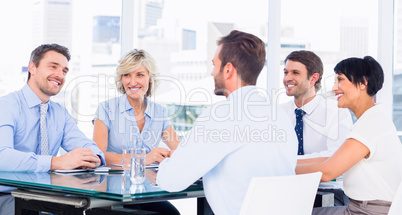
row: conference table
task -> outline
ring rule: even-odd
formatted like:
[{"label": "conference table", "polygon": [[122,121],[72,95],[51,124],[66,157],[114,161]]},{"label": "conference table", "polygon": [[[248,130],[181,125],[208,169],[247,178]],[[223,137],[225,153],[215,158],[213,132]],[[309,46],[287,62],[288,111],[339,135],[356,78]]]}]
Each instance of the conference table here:
[{"label": "conference table", "polygon": [[131,184],[129,173],[119,172],[104,172],[100,173],[92,172],[67,173],[27,172],[0,172],[0,184],[7,187],[0,186],[2,192],[7,190],[11,190],[11,195],[15,197],[15,214],[30,214],[29,211],[41,211],[49,213],[64,214],[106,214],[110,215],[117,214],[156,214],[149,211],[142,211],[125,208],[124,205],[131,204],[145,203],[187,198],[197,198],[197,214],[203,214],[207,204],[204,197],[202,182],[198,181],[191,185],[186,190],[179,192],[168,192],[163,190],[155,184],[156,172],[151,169],[146,169],[146,179],[142,185]]}]

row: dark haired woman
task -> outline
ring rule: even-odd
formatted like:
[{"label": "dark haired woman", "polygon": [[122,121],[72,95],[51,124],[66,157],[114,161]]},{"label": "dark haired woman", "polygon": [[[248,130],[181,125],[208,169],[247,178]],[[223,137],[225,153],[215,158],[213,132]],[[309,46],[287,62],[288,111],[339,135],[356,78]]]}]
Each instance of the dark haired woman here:
[{"label": "dark haired woman", "polygon": [[392,201],[402,179],[402,146],[393,123],[384,112],[381,104],[375,104],[373,98],[382,87],[384,80],[384,73],[379,63],[369,55],[363,58],[349,58],[341,61],[334,68],[336,75],[333,90],[337,96],[338,107],[350,109],[358,119],[344,143],[331,157],[299,160],[295,173],[300,174],[319,171],[323,173],[321,181],[329,181],[344,174],[343,182],[344,192],[351,199],[346,207],[315,208],[312,214],[387,214]]}]

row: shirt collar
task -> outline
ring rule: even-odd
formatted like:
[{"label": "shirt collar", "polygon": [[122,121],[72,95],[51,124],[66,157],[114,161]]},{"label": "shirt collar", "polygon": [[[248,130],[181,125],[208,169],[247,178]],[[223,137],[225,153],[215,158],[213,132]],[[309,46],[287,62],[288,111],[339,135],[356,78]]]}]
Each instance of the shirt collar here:
[{"label": "shirt collar", "polygon": [[[36,106],[42,103],[43,103],[39,97],[35,94],[29,86],[28,84],[25,84],[21,91],[27,103],[29,108],[35,107]],[[50,100],[49,101],[50,103]]]},{"label": "shirt collar", "polygon": [[[127,111],[131,113],[128,113],[133,115],[133,112],[130,110],[133,110],[133,108],[130,104],[127,97],[127,94],[125,94],[119,98],[119,112],[122,113]],[[146,106],[145,114],[151,118],[155,115],[154,114],[155,103],[151,101],[147,98],[146,97],[143,101],[147,103],[147,108]]]},{"label": "shirt collar", "polygon": [[230,100],[239,96],[239,93],[241,97],[243,97],[249,93],[250,91],[255,90],[256,90],[256,86],[254,85],[248,85],[237,89],[230,94],[227,98],[227,100]]},{"label": "shirt collar", "polygon": [[[311,115],[318,106],[321,101],[324,98],[320,97],[322,96],[316,95],[313,99],[306,104],[304,105],[299,109],[301,109],[305,111],[307,115]],[[294,103],[293,101],[293,103],[296,110],[297,106]]]},{"label": "shirt collar", "polygon": [[146,98],[147,106],[145,112],[145,113],[148,117],[152,118],[154,117],[155,109],[155,103],[150,100],[151,99]]}]

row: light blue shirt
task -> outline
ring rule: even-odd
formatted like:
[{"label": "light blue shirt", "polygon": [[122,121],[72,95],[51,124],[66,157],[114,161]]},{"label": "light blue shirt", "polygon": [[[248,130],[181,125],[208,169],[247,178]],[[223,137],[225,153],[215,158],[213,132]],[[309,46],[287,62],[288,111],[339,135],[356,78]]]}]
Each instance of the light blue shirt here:
[{"label": "light blue shirt", "polygon": [[162,106],[147,99],[145,99],[147,105],[144,116],[145,116],[145,123],[142,131],[140,132],[135,119],[134,110],[129,102],[126,94],[103,102],[98,107],[95,117],[104,123],[108,130],[108,146],[107,151],[115,153],[122,154],[122,141],[140,141],[140,145],[143,145],[146,149],[146,153],[149,153],[153,148],[158,147],[162,136],[162,132],[172,125],[167,115],[167,110]]},{"label": "light blue shirt", "polygon": [[0,114],[0,171],[29,171],[42,172],[50,170],[52,156],[56,156],[60,147],[68,152],[76,148],[90,148],[95,154],[99,155],[103,164],[105,164],[104,155],[94,142],[86,137],[78,128],[75,122],[64,107],[59,104],[49,100],[49,106],[46,118],[46,124],[48,133],[49,155],[41,155],[40,142],[40,109],[39,105],[43,102],[36,95],[27,84],[21,90],[9,94],[0,98],[0,105],[1,109]]}]

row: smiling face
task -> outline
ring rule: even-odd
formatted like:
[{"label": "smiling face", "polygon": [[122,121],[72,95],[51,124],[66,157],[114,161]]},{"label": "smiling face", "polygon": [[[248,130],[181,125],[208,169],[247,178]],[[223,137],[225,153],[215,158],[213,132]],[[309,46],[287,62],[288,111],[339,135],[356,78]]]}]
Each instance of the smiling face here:
[{"label": "smiling face", "polygon": [[131,98],[135,100],[144,98],[149,88],[149,85],[151,81],[149,73],[145,66],[142,65],[140,68],[130,73],[124,74],[122,77],[122,84],[127,94],[128,98]]},{"label": "smiling face", "polygon": [[287,60],[285,65],[283,83],[286,89],[286,94],[289,96],[293,96],[297,99],[308,98],[315,95],[314,83],[316,83],[312,81],[313,77],[308,78],[308,72],[305,65],[297,61]]},{"label": "smiling face", "polygon": [[68,67],[68,60],[64,55],[54,51],[47,51],[44,55],[40,61],[37,67],[36,67],[34,62],[30,62],[29,67],[29,72],[31,73],[31,77],[28,82],[28,84],[35,93],[43,102],[47,102],[51,97],[59,93],[63,86],[65,81],[65,77],[69,70]]},{"label": "smiling face", "polygon": [[360,91],[358,86],[354,85],[344,74],[339,73],[339,74],[335,76],[335,83],[332,90],[335,94],[337,98],[339,108],[347,108],[352,109],[356,106],[358,106],[359,105],[355,103],[358,103],[360,95]]}]

